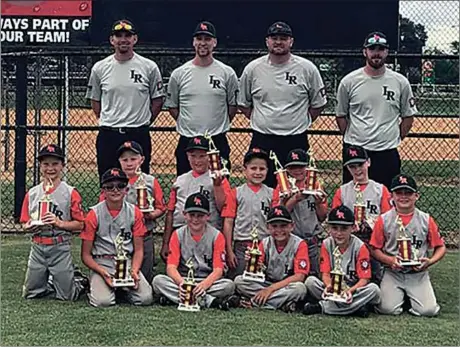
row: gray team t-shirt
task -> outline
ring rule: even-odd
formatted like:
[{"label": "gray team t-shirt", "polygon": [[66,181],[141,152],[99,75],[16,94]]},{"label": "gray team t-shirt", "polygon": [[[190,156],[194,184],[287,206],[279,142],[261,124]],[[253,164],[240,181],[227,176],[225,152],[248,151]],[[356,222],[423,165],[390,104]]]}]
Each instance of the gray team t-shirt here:
[{"label": "gray team t-shirt", "polygon": [[348,117],[348,126],[345,132],[344,139],[345,143],[358,145],[372,151],[381,151],[395,148],[401,143],[399,126],[400,118],[413,116],[417,111],[413,95],[409,81],[400,73],[387,69],[383,75],[372,77],[364,72],[364,68],[360,68],[345,76],[340,83],[337,92],[337,117]]},{"label": "gray team t-shirt", "polygon": [[100,126],[117,127],[136,127],[145,125],[149,125],[151,114],[151,99],[164,96],[162,77],[159,69],[156,63],[135,53],[132,59],[123,62],[115,59],[114,55],[109,56],[95,64],[92,69],[88,85],[87,98],[101,102]]},{"label": "gray team t-shirt", "polygon": [[238,102],[240,106],[253,108],[251,116],[251,126],[255,131],[266,134],[283,135],[293,135],[305,132],[311,124],[311,118],[308,111],[310,107],[319,108],[325,105],[327,101],[323,80],[317,67],[311,61],[293,54],[287,63],[278,65],[270,62],[268,54],[251,62],[245,67],[240,80]]},{"label": "gray team t-shirt", "polygon": [[198,66],[189,61],[172,72],[168,85],[167,91],[166,108],[179,108],[179,115],[177,121],[177,130],[181,136],[191,137],[202,135],[208,130],[209,134],[213,136],[228,131],[230,127],[229,110],[229,106],[237,106],[236,96],[238,91],[238,80],[235,71],[230,67],[215,59],[211,65],[204,67]]}]

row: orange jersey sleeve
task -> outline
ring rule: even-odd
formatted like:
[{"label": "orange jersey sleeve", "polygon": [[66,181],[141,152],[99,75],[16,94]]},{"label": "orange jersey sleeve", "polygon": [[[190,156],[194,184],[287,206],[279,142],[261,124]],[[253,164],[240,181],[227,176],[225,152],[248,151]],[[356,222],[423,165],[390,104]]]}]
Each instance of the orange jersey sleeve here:
[{"label": "orange jersey sleeve", "polygon": [[94,241],[96,233],[98,227],[98,223],[96,214],[94,210],[90,210],[86,217],[84,221],[84,227],[83,231],[79,235],[82,240],[93,241]]},{"label": "orange jersey sleeve", "polygon": [[236,188],[233,188],[227,198],[226,203],[223,209],[222,208],[222,212],[221,216],[224,218],[236,218],[237,210],[237,205]]},{"label": "orange jersey sleeve", "polygon": [[434,219],[431,216],[429,217],[428,234],[427,236],[429,248],[435,248],[444,245],[444,241],[440,234],[438,225],[437,224]]},{"label": "orange jersey sleeve", "polygon": [[219,268],[223,269],[225,265],[225,239],[222,233],[219,233],[215,241],[214,240],[213,251],[213,268]]},{"label": "orange jersey sleeve", "polygon": [[154,180],[153,190],[155,202],[154,201],[154,206],[156,210],[159,210],[163,212],[166,211],[166,205],[164,199],[164,195],[161,187],[157,179]]},{"label": "orange jersey sleeve", "polygon": [[333,209],[341,205],[342,205],[341,194],[341,188],[338,188],[334,195],[332,202],[331,208]]},{"label": "orange jersey sleeve", "polygon": [[180,246],[179,239],[177,233],[177,231],[174,231],[171,236],[169,243],[169,253],[167,259],[167,264],[169,265],[173,265],[177,267],[179,266],[180,258]]},{"label": "orange jersey sleeve", "polygon": [[280,188],[278,184],[274,190],[273,189],[272,202],[272,207],[273,207],[277,206],[281,204],[280,197]]},{"label": "orange jersey sleeve", "polygon": [[308,247],[305,241],[303,241],[300,243],[294,258],[294,273],[297,274],[303,274],[308,275],[310,270],[310,264],[309,260]]},{"label": "orange jersey sleeve", "polygon": [[321,245],[320,254],[320,272],[323,273],[330,273],[332,269],[331,267],[330,258],[329,254],[324,244]]},{"label": "orange jersey sleeve", "polygon": [[72,220],[76,221],[83,222],[85,218],[84,213],[82,206],[82,200],[81,196],[77,190],[73,188],[71,195],[71,204],[70,208],[71,212],[71,216]]},{"label": "orange jersey sleeve", "polygon": [[391,199],[391,195],[387,187],[385,186],[383,186],[381,203],[380,206],[380,214],[382,214],[392,209],[392,207],[390,203]]},{"label": "orange jersey sleeve", "polygon": [[29,193],[27,192],[24,198],[21,210],[20,221],[20,223],[26,223],[30,220],[29,209]]},{"label": "orange jersey sleeve", "polygon": [[144,218],[143,214],[137,206],[135,206],[135,211],[134,220],[135,218],[134,224],[132,230],[133,237],[143,237],[146,235],[147,231],[146,227],[144,223]]},{"label": "orange jersey sleeve", "polygon": [[174,211],[177,199],[177,194],[176,189],[172,188],[170,192],[169,199],[167,206],[167,210],[170,211]]},{"label": "orange jersey sleeve", "polygon": [[375,223],[369,244],[373,247],[377,249],[382,249],[385,243],[384,228],[383,217],[379,216]]},{"label": "orange jersey sleeve", "polygon": [[358,253],[356,267],[357,267],[356,271],[359,279],[370,279],[371,277],[371,271],[370,254],[368,249],[366,245],[363,244],[360,249]]}]

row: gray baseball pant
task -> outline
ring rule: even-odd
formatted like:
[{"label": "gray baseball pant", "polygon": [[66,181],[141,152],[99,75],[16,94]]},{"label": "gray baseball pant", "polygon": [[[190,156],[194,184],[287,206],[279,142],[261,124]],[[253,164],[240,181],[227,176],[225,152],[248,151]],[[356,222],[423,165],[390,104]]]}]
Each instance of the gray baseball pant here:
[{"label": "gray baseball pant", "polygon": [[[71,252],[71,244],[69,240],[55,245],[47,245],[32,243],[28,261],[27,269],[23,289],[23,298],[29,299],[47,296],[54,297],[59,300],[76,301],[79,297],[80,293],[83,289],[79,284],[74,281],[74,270]],[[48,285],[48,280],[50,273],[53,277],[53,286]]]},{"label": "gray baseball pant", "polygon": [[[301,282],[294,282],[274,292],[262,308],[273,309],[277,309],[287,303],[292,301],[297,302],[305,298],[306,292],[306,286]],[[266,281],[262,283],[252,281],[244,280],[242,276],[237,276],[235,279],[236,292],[243,296],[251,299],[260,291],[270,286],[273,282]],[[257,304],[253,302],[253,304]]]},{"label": "gray baseball pant", "polygon": [[333,302],[334,301],[322,300],[322,293],[324,292],[325,286],[321,280],[313,276],[309,276],[305,283],[308,292],[314,299],[318,300],[324,314],[333,315],[348,315],[352,314],[367,304],[377,305],[380,301],[380,288],[374,283],[369,283],[365,286],[357,289],[353,294],[353,299],[350,304]]},{"label": "gray baseball pant", "polygon": [[309,274],[312,275],[319,275],[319,253],[318,248],[317,239],[315,236],[314,238],[304,240],[307,242],[308,246],[309,257],[310,263],[310,270]]},{"label": "gray baseball pant", "polygon": [[[210,288],[208,288],[204,296],[204,300],[200,300],[199,303],[205,307],[209,307],[214,299],[219,298],[224,298],[229,296],[233,294],[235,290],[235,284],[230,279],[221,278],[213,283]],[[179,287],[168,275],[159,274],[153,279],[152,286],[155,294],[165,296],[167,299],[176,304],[179,304]],[[206,278],[195,278],[196,282],[199,283]]]},{"label": "gray baseball pant", "polygon": [[439,313],[440,307],[437,302],[430,279],[428,271],[409,273],[404,273],[385,268],[383,278],[380,286],[381,292],[381,302],[377,309],[378,312],[382,314],[396,315],[401,314],[403,310],[402,306],[404,302],[404,293],[406,293],[410,300],[411,306],[409,310],[410,313],[417,316],[435,316]]},{"label": "gray baseball pant", "polygon": [[148,283],[152,283],[155,273],[155,261],[153,236],[152,232],[144,238],[143,256],[143,260],[142,265],[140,269],[145,278]]},{"label": "gray baseball pant", "polygon": [[244,271],[246,266],[245,253],[247,249],[247,241],[234,241],[234,252],[237,259],[237,267],[234,269],[229,269],[228,274],[227,272],[227,277],[233,280],[236,276],[241,275],[242,275]]}]

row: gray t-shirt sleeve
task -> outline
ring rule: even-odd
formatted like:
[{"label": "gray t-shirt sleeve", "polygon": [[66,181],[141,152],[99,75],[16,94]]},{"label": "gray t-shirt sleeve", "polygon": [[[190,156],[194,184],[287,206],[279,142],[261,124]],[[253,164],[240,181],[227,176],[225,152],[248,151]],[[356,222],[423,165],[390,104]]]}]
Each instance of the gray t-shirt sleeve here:
[{"label": "gray t-shirt sleeve", "polygon": [[165,105],[165,107],[170,108],[178,108],[179,106],[179,93],[178,78],[176,70],[172,72],[172,73],[169,80],[167,90],[167,95]]},{"label": "gray t-shirt sleeve", "polygon": [[349,94],[346,85],[343,80],[339,83],[336,99],[337,101],[336,112],[336,116],[339,117],[347,117],[349,114]]},{"label": "gray t-shirt sleeve", "polygon": [[152,70],[152,71],[149,82],[149,88],[151,99],[153,99],[164,96],[164,90],[162,76],[160,71],[157,65],[155,65]]},{"label": "gray t-shirt sleeve", "polygon": [[246,66],[240,78],[239,86],[238,101],[238,105],[242,106],[243,107],[251,107],[253,103],[252,99],[251,82],[251,74],[250,67]]},{"label": "gray t-shirt sleeve", "polygon": [[320,73],[317,67],[313,66],[311,73],[311,84],[312,94],[310,102],[310,106],[313,108],[319,108],[326,105],[327,101],[325,87]]},{"label": "gray t-shirt sleeve", "polygon": [[238,90],[239,92],[238,80],[237,76],[234,70],[232,68],[229,72],[229,76],[227,90],[228,90],[227,95],[227,99],[228,105],[232,106],[236,106],[237,104]]},{"label": "gray t-shirt sleeve", "polygon": [[407,80],[404,80],[401,93],[400,100],[401,109],[401,113],[400,113],[402,118],[411,117],[417,113],[417,109],[415,104],[415,100],[410,84]]},{"label": "gray t-shirt sleeve", "polygon": [[100,101],[102,92],[100,80],[97,69],[97,65],[96,65],[92,68],[87,88],[86,98],[91,100]]}]

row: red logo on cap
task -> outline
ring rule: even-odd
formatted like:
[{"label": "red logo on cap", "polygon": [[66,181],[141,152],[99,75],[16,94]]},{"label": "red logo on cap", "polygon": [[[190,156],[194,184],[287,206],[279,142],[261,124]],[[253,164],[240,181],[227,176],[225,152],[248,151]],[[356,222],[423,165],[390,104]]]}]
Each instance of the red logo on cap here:
[{"label": "red logo on cap", "polygon": [[200,205],[201,207],[202,204],[201,199],[197,197],[194,198],[194,202],[196,205]]},{"label": "red logo on cap", "polygon": [[345,217],[343,212],[338,210],[337,210],[336,214],[337,218],[342,219],[346,218]]},{"label": "red logo on cap", "polygon": [[208,28],[206,24],[202,23],[201,22],[200,27],[202,30],[208,30]]},{"label": "red logo on cap", "polygon": [[120,176],[120,174],[118,170],[114,169],[111,170],[111,175],[116,176]]},{"label": "red logo on cap", "polygon": [[299,158],[298,154],[296,153],[292,153],[291,156],[293,160],[298,160]]},{"label": "red logo on cap", "polygon": [[400,177],[399,178],[400,183],[404,183],[407,184],[408,182],[407,183],[407,178],[402,176]]},{"label": "red logo on cap", "polygon": [[201,139],[199,138],[194,138],[194,143],[197,144],[201,144]]},{"label": "red logo on cap", "polygon": [[55,148],[51,145],[48,145],[47,148],[48,152],[55,152]]},{"label": "red logo on cap", "polygon": [[132,148],[130,147],[132,147],[132,143],[129,141],[128,141],[124,143],[124,147]]},{"label": "red logo on cap", "polygon": [[349,155],[353,157],[354,157],[358,155],[356,150],[353,149],[349,149]]},{"label": "red logo on cap", "polygon": [[282,210],[278,209],[276,209],[275,208],[274,213],[279,216],[282,215],[283,211],[282,213]]},{"label": "red logo on cap", "polygon": [[253,148],[252,151],[254,153],[260,153],[261,152],[259,148]]},{"label": "red logo on cap", "polygon": [[378,42],[380,38],[380,36],[376,34],[374,35],[374,39]]}]

